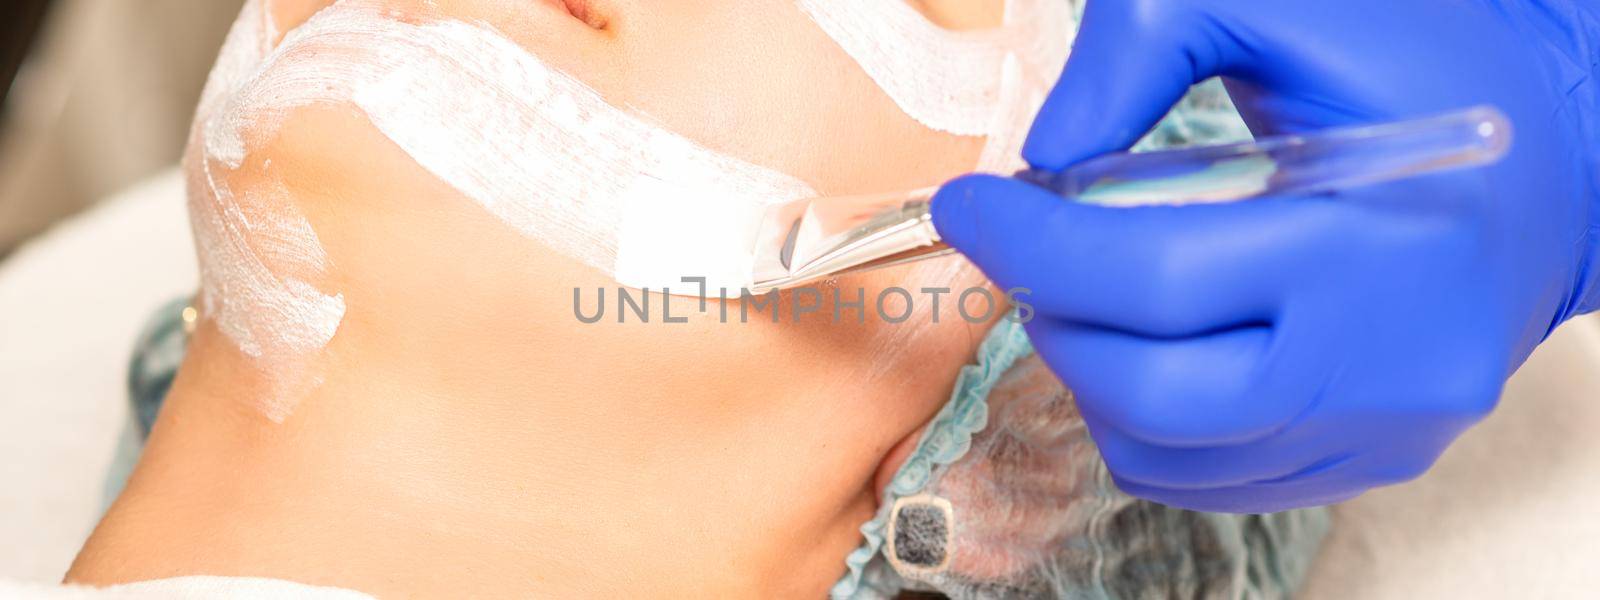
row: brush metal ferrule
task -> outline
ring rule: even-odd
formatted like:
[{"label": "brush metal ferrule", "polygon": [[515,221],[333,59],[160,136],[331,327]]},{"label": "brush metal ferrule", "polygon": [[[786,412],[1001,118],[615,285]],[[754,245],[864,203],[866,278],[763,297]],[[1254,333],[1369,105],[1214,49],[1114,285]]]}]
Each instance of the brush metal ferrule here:
[{"label": "brush metal ferrule", "polygon": [[770,257],[759,266],[751,293],[761,293],[847,273],[887,267],[951,252],[933,225],[930,211],[931,199],[938,188],[927,188],[906,193],[820,199],[807,204],[800,213],[775,215],[761,235],[765,247],[781,247],[776,257]]}]

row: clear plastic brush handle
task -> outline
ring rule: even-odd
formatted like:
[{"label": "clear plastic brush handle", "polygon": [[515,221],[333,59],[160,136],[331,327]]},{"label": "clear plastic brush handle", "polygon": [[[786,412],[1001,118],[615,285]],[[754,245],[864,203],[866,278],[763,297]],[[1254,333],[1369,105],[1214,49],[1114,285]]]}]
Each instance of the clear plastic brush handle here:
[{"label": "clear plastic brush handle", "polygon": [[1497,108],[1481,106],[1443,115],[1393,123],[1322,130],[1299,135],[1277,136],[1254,142],[1135,154],[1120,152],[1091,159],[1058,173],[1027,170],[1016,176],[1066,197],[1090,203],[1117,206],[1237,201],[1267,195],[1316,194],[1447,170],[1493,163],[1503,157],[1511,145],[1511,123]]},{"label": "clear plastic brush handle", "polygon": [[[1017,177],[1076,201],[1109,206],[1164,205],[1238,201],[1269,195],[1317,194],[1447,170],[1490,164],[1502,158],[1511,146],[1512,132],[1508,119],[1494,107],[1482,106],[1438,116],[1393,123],[1324,130],[1228,145],[1142,153],[1116,153],[1093,158],[1058,173],[1023,171]],[[813,199],[784,205],[768,216],[758,248],[753,290],[775,289],[838,274],[923,260],[951,252],[932,224],[929,207],[936,188],[862,197]]]}]

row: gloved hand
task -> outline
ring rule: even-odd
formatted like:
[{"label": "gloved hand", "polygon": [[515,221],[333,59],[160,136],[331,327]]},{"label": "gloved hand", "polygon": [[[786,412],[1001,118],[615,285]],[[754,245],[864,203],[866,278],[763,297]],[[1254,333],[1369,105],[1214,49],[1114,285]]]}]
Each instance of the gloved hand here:
[{"label": "gloved hand", "polygon": [[1092,435],[1123,491],[1178,507],[1215,511],[1262,512],[1335,502],[1424,473],[1454,438],[1493,409],[1505,380],[1559,323],[1600,303],[1596,282],[1596,153],[1600,146],[1596,64],[1600,62],[1600,7],[1573,0],[1091,0],[1073,56],[1035,125],[1024,154],[1033,167],[1052,170],[1133,144],[1195,82],[1220,74],[1257,136],[1428,115],[1478,104],[1495,104],[1513,120],[1513,151],[1498,165],[1322,196],[1270,198],[1237,204],[1115,209],[1068,202],[1016,180],[974,175],[951,182],[934,200],[934,222],[943,236],[1002,286],[1028,288],[1038,317],[1027,326],[1041,354],[1077,395]]}]

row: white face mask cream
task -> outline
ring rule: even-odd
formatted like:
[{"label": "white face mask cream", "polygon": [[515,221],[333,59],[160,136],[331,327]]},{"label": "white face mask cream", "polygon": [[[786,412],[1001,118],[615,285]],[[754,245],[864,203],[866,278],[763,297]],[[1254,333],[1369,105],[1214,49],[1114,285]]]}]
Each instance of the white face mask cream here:
[{"label": "white face mask cream", "polygon": [[[1071,8],[1067,0],[1008,0],[1004,24],[1000,28],[976,31],[951,31],[937,26],[902,0],[796,0],[799,7],[845,50],[872,79],[910,116],[933,130],[966,136],[992,136],[1012,124],[995,120],[997,113],[1024,107],[1017,90],[1023,87],[1048,88],[1064,63],[1072,29]],[[1024,112],[1035,112],[1037,105]]]},{"label": "white face mask cream", "polygon": [[446,21],[412,24],[389,18],[364,1],[347,0],[321,12],[288,35],[248,85],[244,86],[205,132],[208,157],[235,165],[248,150],[247,138],[265,139],[290,109],[311,104],[352,104],[421,166],[518,231],[607,273],[623,284],[641,288],[684,287],[682,276],[707,277],[711,285],[737,288],[747,283],[754,222],[768,204],[816,195],[799,180],[709,150],[612,105],[584,83],[551,68],[485,25]]},{"label": "white face mask cream", "polygon": [[[345,312],[343,296],[322,292],[308,282],[325,276],[328,260],[309,222],[296,209],[287,191],[274,181],[240,193],[226,183],[227,170],[241,166],[242,154],[220,165],[210,157],[193,155],[201,144],[191,143],[189,174],[190,213],[201,260],[202,279],[201,310],[261,371],[268,388],[259,395],[261,411],[271,420],[282,422],[293,408],[293,400],[319,381],[306,360],[332,339]],[[276,35],[266,3],[250,0],[228,38],[198,108],[194,137],[203,134],[228,97],[237,91],[270,50],[271,39]]]}]

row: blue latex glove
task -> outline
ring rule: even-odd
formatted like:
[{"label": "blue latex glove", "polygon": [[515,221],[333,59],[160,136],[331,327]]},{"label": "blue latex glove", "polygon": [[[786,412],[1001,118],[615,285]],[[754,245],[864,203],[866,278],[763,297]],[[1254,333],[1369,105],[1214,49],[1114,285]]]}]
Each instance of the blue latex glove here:
[{"label": "blue latex glove", "polygon": [[934,201],[934,222],[944,237],[1004,287],[1030,288],[1037,313],[1028,330],[1048,363],[1075,392],[1091,431],[1120,487],[1131,494],[1180,507],[1212,511],[1263,512],[1342,501],[1373,487],[1413,479],[1428,469],[1453,439],[1492,410],[1505,380],[1554,327],[1600,302],[1595,273],[1600,132],[1595,65],[1600,61],[1600,10],[1594,2],[1553,0],[1091,0],[1072,59],[1032,131],[1024,156],[1037,168],[1055,171],[1092,156],[1129,147],[1195,82],[1220,74],[1257,136],[1414,117],[1485,103],[1500,107],[1515,123],[1515,147],[1504,161],[1490,168],[1433,176],[1326,196],[1271,198],[1238,204],[1114,209],[1067,202],[1014,179],[970,175],[949,184]]}]

